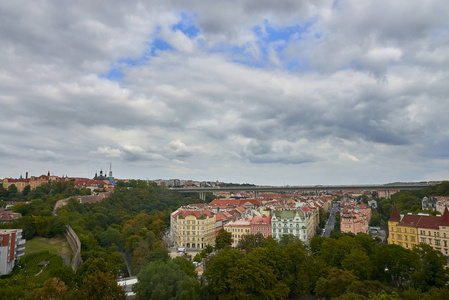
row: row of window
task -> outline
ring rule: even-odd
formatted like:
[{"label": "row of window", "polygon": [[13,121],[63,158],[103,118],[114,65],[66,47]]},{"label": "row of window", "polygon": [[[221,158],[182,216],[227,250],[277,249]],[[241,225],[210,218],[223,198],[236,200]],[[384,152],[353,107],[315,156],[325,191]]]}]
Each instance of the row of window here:
[{"label": "row of window", "polygon": [[[402,242],[398,242],[397,244],[402,247],[406,246],[404,247],[407,249],[409,249],[409,244],[407,243],[403,244]],[[444,253],[446,256],[449,255],[448,249],[444,249]],[[437,247],[434,249],[437,251],[441,251],[441,248]],[[392,244],[395,244],[393,241]]]},{"label": "row of window", "polygon": [[[440,235],[438,231],[434,231],[433,233],[434,237],[439,237]],[[426,231],[424,230],[420,230],[420,235],[426,235]],[[414,234],[415,234],[415,229],[409,229],[409,233]],[[427,235],[431,236],[432,234],[432,232],[431,231],[427,231],[428,234]],[[401,232],[401,228],[397,228],[397,232],[399,233]],[[391,227],[391,232],[394,232],[394,227]],[[404,233],[407,233],[407,229],[405,227],[404,229]],[[443,233],[443,237],[446,238],[446,233]]]},{"label": "row of window", "polygon": [[[291,224],[288,226],[288,224],[284,224],[280,223],[276,225],[276,223],[273,223],[273,227],[277,227],[275,226],[280,227],[293,227],[293,224]],[[296,227],[299,227],[299,224],[296,224]]]},{"label": "row of window", "polygon": [[260,227],[252,226],[252,230],[256,230],[261,231],[259,230],[265,231],[266,230],[270,230],[270,227]]}]

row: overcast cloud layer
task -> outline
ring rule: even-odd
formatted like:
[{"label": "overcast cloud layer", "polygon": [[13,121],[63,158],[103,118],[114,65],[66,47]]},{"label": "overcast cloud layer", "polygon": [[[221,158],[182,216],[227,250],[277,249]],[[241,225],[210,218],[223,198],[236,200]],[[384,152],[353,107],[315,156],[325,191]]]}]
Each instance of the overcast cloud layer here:
[{"label": "overcast cloud layer", "polygon": [[372,1],[260,1],[154,1],[141,3],[132,1],[13,1],[0,1],[0,177],[18,177],[22,174],[39,175],[50,171],[56,175],[92,177],[96,171],[108,169],[111,160],[115,177],[119,178],[215,180],[273,185],[383,183],[398,181],[442,180],[449,178],[449,4],[447,0],[435,1],[382,0]]}]

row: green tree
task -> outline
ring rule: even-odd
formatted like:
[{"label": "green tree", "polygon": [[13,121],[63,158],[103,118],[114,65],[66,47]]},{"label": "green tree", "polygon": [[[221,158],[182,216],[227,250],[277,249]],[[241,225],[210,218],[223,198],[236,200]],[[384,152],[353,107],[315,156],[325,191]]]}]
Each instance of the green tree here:
[{"label": "green tree", "polygon": [[190,276],[185,273],[178,263],[171,261],[167,263],[162,261],[155,261],[142,268],[142,269],[137,276],[139,282],[134,285],[134,289],[139,297],[146,299],[164,300],[167,299],[199,299],[199,280]]},{"label": "green tree", "polygon": [[84,278],[82,286],[81,291],[85,299],[105,300],[112,299],[126,299],[125,293],[121,287],[117,285],[114,275],[110,273],[106,273],[97,271],[91,274]]},{"label": "green tree", "polygon": [[22,191],[22,195],[26,196],[27,195],[30,193],[31,189],[30,185],[27,185],[27,187],[26,185]]},{"label": "green tree", "polygon": [[225,294],[232,299],[284,299],[288,296],[289,290],[288,286],[284,283],[278,281],[273,271],[273,269],[263,263],[258,261],[253,257],[248,255],[242,259],[233,267],[229,271],[229,293]]},{"label": "green tree", "polygon": [[264,247],[265,245],[265,240],[264,236],[260,233],[258,233],[254,235],[251,234],[247,235],[243,235],[239,242],[237,246],[238,249],[245,250],[247,253],[252,251],[254,249],[260,247]]},{"label": "green tree", "polygon": [[404,284],[408,282],[413,274],[418,270],[420,262],[419,256],[416,253],[397,245],[391,244],[384,244],[379,249],[376,256],[377,278],[378,278],[387,283],[391,283],[396,287],[400,289],[404,289]]},{"label": "green tree", "polygon": [[345,257],[341,264],[344,270],[352,271],[354,275],[358,277],[361,280],[366,280],[371,279],[374,268],[374,266],[368,255],[362,250],[357,248],[351,250],[350,254]]},{"label": "green tree", "polygon": [[423,291],[427,291],[434,287],[437,288],[441,288],[445,287],[448,280],[448,272],[446,268],[446,257],[439,251],[434,250],[431,246],[422,243],[414,247],[413,252],[417,254],[421,260],[420,268],[416,273],[412,275],[412,279],[414,287],[422,290]]},{"label": "green tree", "polygon": [[15,184],[10,185],[7,189],[7,194],[9,198],[11,198],[15,196],[16,196],[16,195],[18,191],[18,190]]},{"label": "green tree", "polygon": [[297,242],[298,240],[298,238],[292,234],[283,234],[279,242],[280,247],[285,248],[288,244]]},{"label": "green tree", "polygon": [[230,277],[232,276],[230,270],[233,266],[237,265],[244,256],[243,252],[233,249],[226,250],[221,250],[216,254],[206,261],[206,269],[204,273],[205,278],[207,283],[205,287],[206,293],[215,298],[221,295],[226,295],[230,293]]},{"label": "green tree", "polygon": [[357,276],[353,275],[351,271],[341,270],[334,267],[330,271],[328,277],[322,277],[318,280],[316,285],[315,292],[318,296],[329,298],[334,298],[349,292],[357,285],[358,281]]},{"label": "green tree", "polygon": [[215,241],[215,249],[218,250],[225,248],[227,246],[231,246],[233,242],[232,235],[232,233],[225,231],[227,230],[221,229],[220,230],[217,235]]},{"label": "green tree", "polygon": [[62,300],[66,296],[68,289],[64,282],[60,281],[56,278],[51,278],[46,281],[45,282],[43,287],[34,291],[33,292],[33,299],[38,300],[50,299],[55,300]]}]

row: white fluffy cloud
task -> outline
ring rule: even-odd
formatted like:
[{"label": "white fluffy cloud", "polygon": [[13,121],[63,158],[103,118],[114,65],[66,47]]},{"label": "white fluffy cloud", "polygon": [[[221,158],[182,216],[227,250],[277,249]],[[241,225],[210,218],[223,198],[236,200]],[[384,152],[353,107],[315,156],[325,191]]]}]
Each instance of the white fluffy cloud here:
[{"label": "white fluffy cloud", "polygon": [[449,6],[445,1],[301,1],[286,1],[281,4],[270,1],[228,1],[217,4],[207,1],[154,1],[149,5],[137,2],[110,1],[107,6],[99,4],[41,0],[35,2],[5,1],[0,4],[0,127],[0,177],[17,176],[27,171],[36,175],[51,170],[55,173],[89,177],[112,162],[116,176],[126,178],[185,178],[248,182],[264,184],[378,183],[405,180],[447,179],[449,135],[448,100],[449,31],[446,17]]}]

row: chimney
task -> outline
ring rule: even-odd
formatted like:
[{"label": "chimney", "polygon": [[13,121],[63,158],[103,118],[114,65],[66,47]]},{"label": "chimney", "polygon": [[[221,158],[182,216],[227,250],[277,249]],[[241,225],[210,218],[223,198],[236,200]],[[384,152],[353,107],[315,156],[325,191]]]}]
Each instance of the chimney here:
[{"label": "chimney", "polygon": [[50,176],[50,172],[49,170],[47,176]]},{"label": "chimney", "polygon": [[28,172],[26,172],[26,178],[24,179],[28,179]]}]

